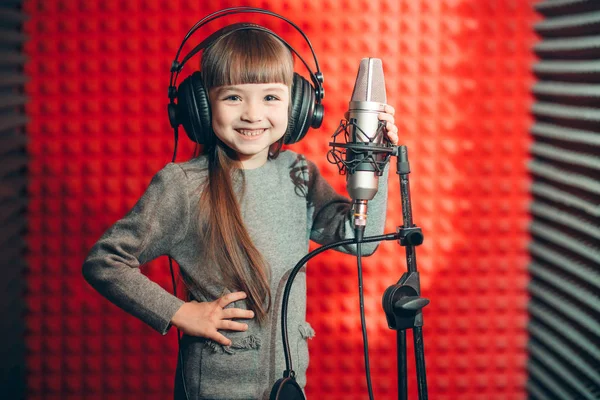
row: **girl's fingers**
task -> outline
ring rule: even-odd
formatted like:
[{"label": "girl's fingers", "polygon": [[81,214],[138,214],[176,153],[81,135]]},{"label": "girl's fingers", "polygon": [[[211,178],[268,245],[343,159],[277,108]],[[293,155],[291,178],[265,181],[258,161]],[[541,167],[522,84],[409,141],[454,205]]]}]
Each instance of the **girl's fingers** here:
[{"label": "girl's fingers", "polygon": [[385,121],[385,129],[387,133],[394,132],[398,133],[398,129],[396,125],[395,126],[395,121],[393,115],[385,113],[381,113],[378,115],[378,119],[382,121]]},{"label": "girl's fingers", "polygon": [[385,120],[385,128],[387,132],[393,132],[397,133],[398,132],[398,128],[394,123],[394,121]]},{"label": "girl's fingers", "polygon": [[221,320],[217,325],[218,329],[234,331],[245,331],[249,328],[247,324],[229,320]]},{"label": "girl's fingers", "polygon": [[393,116],[395,115],[395,108],[390,105],[386,104],[384,108],[385,113],[390,114]]},{"label": "girl's fingers", "polygon": [[382,121],[391,122],[393,125],[394,121],[394,116],[390,114],[384,113],[379,113],[378,115],[378,119]]},{"label": "girl's fingers", "polygon": [[250,310],[245,310],[237,308],[227,308],[222,311],[222,319],[232,319],[237,318],[246,319],[250,319],[254,317],[254,312]]},{"label": "girl's fingers", "polygon": [[[385,130],[386,135],[392,144],[397,145],[399,140],[398,132],[398,128],[395,124],[394,118],[392,114],[385,112],[387,113],[381,113],[378,115],[378,119],[385,122]],[[394,112],[393,107],[389,106],[386,106],[386,111],[387,111],[387,107],[391,107],[391,112]]]},{"label": "girl's fingers", "polygon": [[216,342],[225,346],[229,346],[232,344],[231,340],[226,337],[222,334],[216,331],[213,334],[207,338],[214,340]]},{"label": "girl's fingers", "polygon": [[239,291],[241,292],[234,292],[223,296],[217,300],[217,304],[222,308],[224,308],[231,303],[241,300],[246,298],[246,294],[247,293]]},{"label": "girl's fingers", "polygon": [[388,132],[387,135],[388,138],[393,145],[398,145],[399,139],[398,134],[394,132]]}]

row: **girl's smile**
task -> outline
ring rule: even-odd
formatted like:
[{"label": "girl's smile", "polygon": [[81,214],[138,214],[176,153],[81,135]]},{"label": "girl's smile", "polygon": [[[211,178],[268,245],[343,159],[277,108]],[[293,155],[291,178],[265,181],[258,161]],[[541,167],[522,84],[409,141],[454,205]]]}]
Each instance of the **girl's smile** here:
[{"label": "girl's smile", "polygon": [[266,129],[236,129],[236,131],[250,140],[255,139],[259,136],[264,133]]}]

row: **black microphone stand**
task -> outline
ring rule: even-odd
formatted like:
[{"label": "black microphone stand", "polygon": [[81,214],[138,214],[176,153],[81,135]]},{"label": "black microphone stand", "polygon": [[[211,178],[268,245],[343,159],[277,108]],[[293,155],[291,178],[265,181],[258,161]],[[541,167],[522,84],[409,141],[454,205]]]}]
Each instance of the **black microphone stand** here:
[{"label": "black microphone stand", "polygon": [[408,272],[403,274],[398,283],[387,288],[383,296],[382,302],[389,328],[397,331],[398,400],[408,400],[406,338],[406,329],[413,329],[414,347],[419,400],[424,400],[428,399],[422,327],[423,323],[422,308],[429,304],[429,300],[420,296],[420,279],[417,267],[415,247],[423,243],[423,235],[421,229],[413,224],[409,179],[410,168],[406,146],[399,146],[394,154],[397,160],[397,174],[399,175],[403,221],[403,225],[397,228],[398,243],[405,248],[407,268]]},{"label": "black microphone stand", "polygon": [[[398,400],[408,400],[406,341],[406,329],[413,329],[414,346],[419,399],[424,400],[428,399],[422,327],[423,323],[422,308],[429,304],[429,300],[420,296],[420,280],[417,268],[415,247],[423,243],[423,235],[421,229],[413,224],[409,179],[410,167],[408,159],[408,151],[406,146],[393,146],[379,145],[384,126],[381,122],[374,137],[366,135],[353,119],[349,121],[342,120],[330,143],[332,149],[328,154],[328,162],[338,165],[341,173],[354,173],[357,168],[366,164],[373,171],[380,174],[391,156],[396,156],[397,172],[399,176],[403,225],[397,228],[396,236],[399,244],[405,247],[407,270],[396,284],[387,288],[383,296],[382,302],[389,328],[397,331]],[[362,132],[362,138],[369,138],[368,142],[361,143],[356,136],[356,132]],[[336,142],[340,135],[344,137],[344,142]]]},{"label": "black microphone stand", "polygon": [[[369,156],[377,170],[381,169],[373,154],[384,153],[397,158],[397,172],[400,180],[401,202],[403,218],[403,225],[397,228],[396,233],[370,237],[344,240],[322,246],[314,250],[301,259],[292,270],[286,284],[283,295],[281,315],[281,326],[286,368],[281,379],[276,382],[271,392],[270,400],[293,399],[304,399],[304,395],[295,380],[287,331],[287,307],[292,284],[298,272],[310,259],[324,251],[343,245],[393,240],[397,240],[400,245],[405,247],[408,272],[403,274],[398,283],[387,288],[383,295],[382,302],[389,328],[397,331],[398,400],[408,400],[406,340],[406,329],[413,329],[414,346],[419,400],[428,400],[422,326],[423,326],[422,308],[429,304],[429,300],[420,296],[420,279],[417,269],[415,247],[423,243],[423,235],[421,229],[413,224],[409,181],[408,176],[410,172],[407,147],[403,145],[390,147],[372,146],[368,144],[344,144],[332,142],[333,150],[328,154],[338,165],[349,166],[343,160],[344,153],[335,147],[355,151],[370,151]],[[334,137],[346,129],[343,122]],[[387,159],[381,163],[386,164]]]}]

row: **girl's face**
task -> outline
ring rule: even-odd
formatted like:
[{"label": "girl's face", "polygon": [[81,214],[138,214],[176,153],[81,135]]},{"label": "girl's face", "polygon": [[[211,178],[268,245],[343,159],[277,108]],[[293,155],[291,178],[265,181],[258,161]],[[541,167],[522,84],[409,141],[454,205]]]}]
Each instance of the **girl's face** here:
[{"label": "girl's face", "polygon": [[215,87],[209,90],[209,97],[212,115],[212,126],[215,133],[220,140],[237,153],[244,169],[253,169],[261,166],[267,161],[270,145],[281,139],[286,131],[288,123],[288,111],[290,96],[288,85],[279,83],[268,83],[264,84],[244,84]]}]

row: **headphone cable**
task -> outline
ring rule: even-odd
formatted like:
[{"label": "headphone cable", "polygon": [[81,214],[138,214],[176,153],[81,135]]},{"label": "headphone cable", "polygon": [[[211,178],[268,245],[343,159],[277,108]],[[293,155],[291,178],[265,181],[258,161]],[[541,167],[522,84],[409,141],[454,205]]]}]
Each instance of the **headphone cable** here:
[{"label": "headphone cable", "polygon": [[[186,399],[189,400],[189,398],[186,386],[185,379],[184,363],[181,348],[181,337],[182,333],[177,326],[178,353],[178,357],[180,362],[181,374],[181,378]],[[175,278],[172,261],[172,259],[169,255],[169,262],[172,281],[174,295],[177,297],[176,283]]]}]

